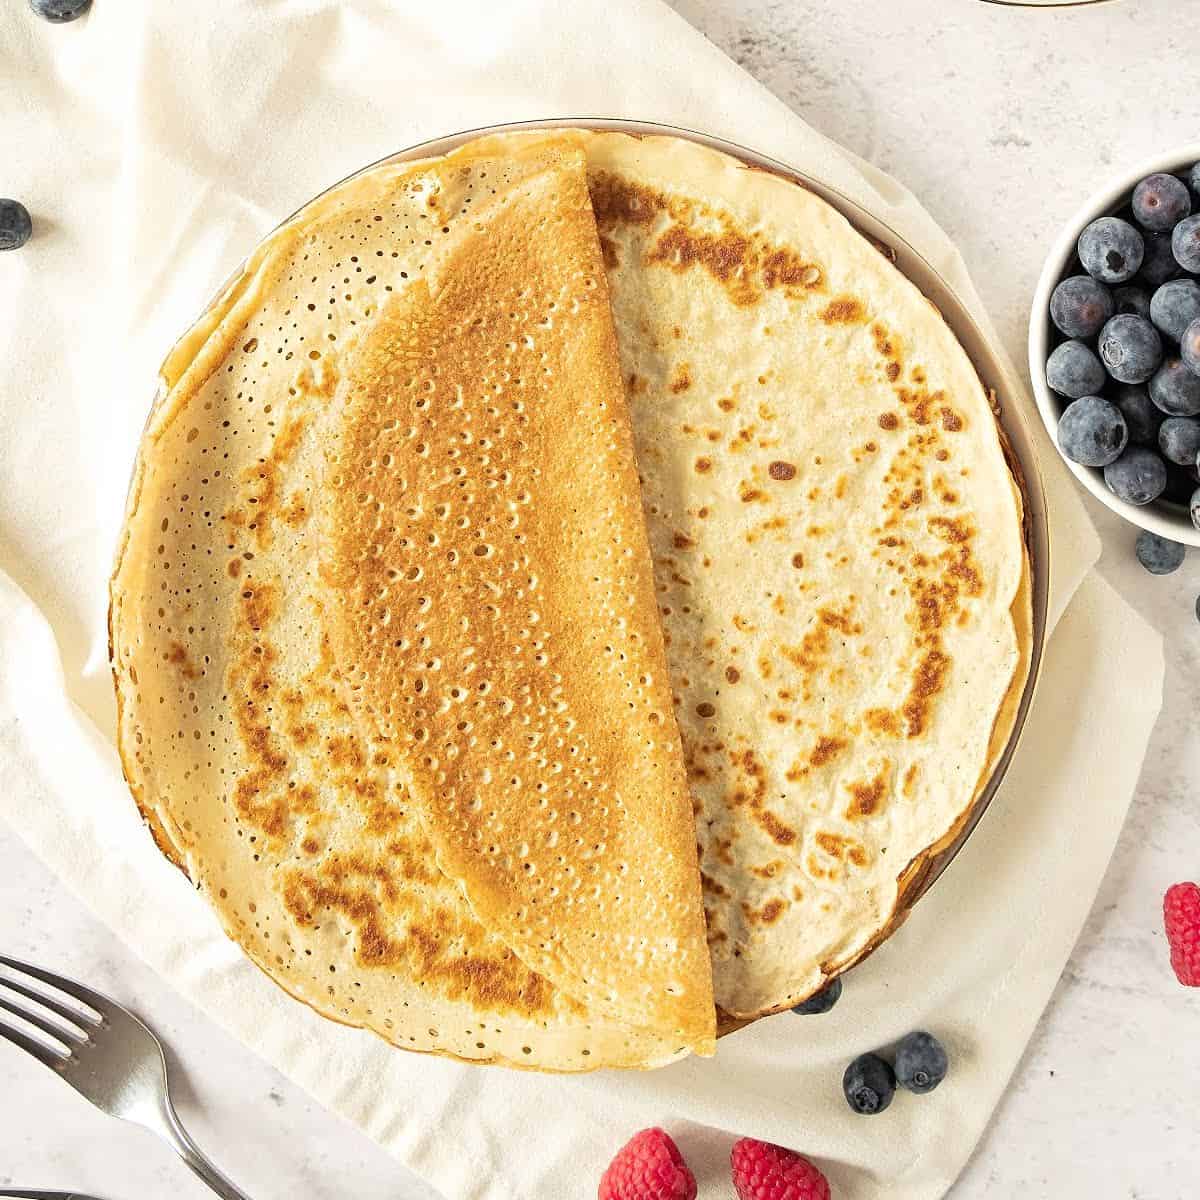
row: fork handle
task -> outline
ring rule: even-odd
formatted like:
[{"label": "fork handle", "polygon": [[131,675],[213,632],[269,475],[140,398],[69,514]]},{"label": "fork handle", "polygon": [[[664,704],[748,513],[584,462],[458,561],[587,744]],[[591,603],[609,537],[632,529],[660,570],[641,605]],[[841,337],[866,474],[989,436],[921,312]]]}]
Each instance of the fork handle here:
[{"label": "fork handle", "polygon": [[162,1114],[165,1125],[163,1132],[168,1142],[192,1172],[223,1200],[249,1200],[245,1193],[236,1187],[201,1151],[181,1123],[169,1099],[164,1097]]}]

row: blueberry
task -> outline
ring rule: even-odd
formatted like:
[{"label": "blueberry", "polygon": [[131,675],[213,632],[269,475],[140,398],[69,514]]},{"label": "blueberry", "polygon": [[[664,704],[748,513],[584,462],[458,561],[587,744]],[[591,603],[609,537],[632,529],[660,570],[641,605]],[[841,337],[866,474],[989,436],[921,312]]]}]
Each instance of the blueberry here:
[{"label": "blueberry", "polygon": [[48,21],[56,23],[63,23],[72,21],[83,15],[90,8],[91,0],[30,0],[30,5],[34,12]]},{"label": "blueberry", "polygon": [[1170,230],[1191,212],[1191,198],[1186,184],[1169,174],[1155,173],[1138,182],[1133,192],[1132,207],[1134,218],[1143,228],[1154,231]]},{"label": "blueberry", "polygon": [[1174,227],[1171,240],[1172,252],[1179,265],[1189,272],[1200,272],[1200,215],[1186,218]]},{"label": "blueberry", "polygon": [[858,1056],[846,1069],[843,1079],[843,1091],[850,1106],[857,1114],[872,1115],[884,1111],[891,1103],[895,1090],[895,1077],[892,1069],[887,1062],[875,1054],[869,1053]]},{"label": "blueberry", "polygon": [[1200,196],[1200,162],[1191,167],[1187,174],[1187,180],[1193,192]]},{"label": "blueberry", "polygon": [[1176,277],[1182,272],[1172,250],[1170,233],[1145,234],[1143,261],[1137,278],[1152,291],[1166,281]]},{"label": "blueberry", "polygon": [[1171,462],[1183,466],[1195,465],[1200,454],[1200,419],[1193,417],[1170,417],[1165,420],[1159,430],[1159,447],[1164,457]]},{"label": "blueberry", "polygon": [[[1194,527],[1200,530],[1200,488],[1197,488],[1191,495],[1189,503],[1189,509],[1190,517]],[[1200,619],[1200,599],[1197,600],[1197,611],[1198,619]]]},{"label": "blueberry", "polygon": [[1123,454],[1115,461],[1104,468],[1105,483],[1117,498],[1136,505],[1148,504],[1160,495],[1166,486],[1167,478],[1166,466],[1160,456],[1152,450],[1142,447],[1127,447]]},{"label": "blueberry", "polygon": [[28,240],[32,232],[32,222],[29,212],[20,202],[9,199],[0,199],[0,251],[20,249]]},{"label": "blueberry", "polygon": [[1193,374],[1200,375],[1200,318],[1189,323],[1180,338],[1180,356],[1184,364]]},{"label": "blueberry", "polygon": [[801,1015],[819,1015],[829,1012],[841,997],[843,987],[841,977],[834,977],[826,986],[803,1002],[793,1007],[792,1012]]},{"label": "blueberry", "polygon": [[1200,284],[1193,280],[1184,278],[1172,280],[1163,284],[1154,293],[1150,302],[1150,319],[1160,332],[1179,343],[1187,326],[1200,317]]},{"label": "blueberry", "polygon": [[1191,469],[1167,462],[1167,484],[1159,499],[1187,508],[1190,496],[1197,486],[1198,479],[1195,472]]},{"label": "blueberry", "polygon": [[1064,455],[1071,460],[1084,466],[1101,467],[1113,462],[1124,451],[1128,438],[1128,431],[1125,420],[1117,406],[1107,399],[1095,395],[1083,397],[1069,404],[1058,421],[1057,434],[1059,445]]},{"label": "blueberry", "polygon": [[1046,367],[1046,383],[1057,392],[1072,399],[1099,392],[1105,382],[1105,371],[1103,366],[1090,348],[1080,341],[1072,340],[1061,343],[1049,356]]},{"label": "blueberry", "polygon": [[1096,335],[1104,324],[1114,313],[1114,300],[1108,289],[1087,275],[1076,275],[1063,280],[1055,288],[1050,301],[1050,315],[1055,326],[1069,338],[1090,338]]},{"label": "blueberry", "polygon": [[900,1086],[913,1093],[924,1094],[933,1091],[946,1076],[948,1069],[948,1058],[944,1048],[937,1038],[926,1032],[918,1031],[906,1035],[897,1046],[895,1065],[895,1078]]},{"label": "blueberry", "polygon": [[1148,293],[1143,289],[1134,285],[1124,285],[1113,290],[1112,294],[1114,302],[1115,313],[1137,315],[1150,319],[1150,301]]},{"label": "blueberry", "polygon": [[1149,398],[1145,387],[1136,385],[1122,385],[1115,390],[1113,402],[1124,417],[1128,432],[1128,439],[1131,444],[1154,446],[1158,445],[1158,431],[1164,416]]},{"label": "blueberry", "polygon": [[1163,349],[1159,334],[1150,321],[1136,315],[1119,315],[1110,319],[1101,330],[1098,346],[1100,357],[1111,377],[1120,383],[1139,383],[1149,379],[1162,361]]},{"label": "blueberry", "polygon": [[1150,380],[1148,391],[1150,398],[1161,411],[1171,416],[1192,416],[1200,414],[1200,377],[1190,371],[1179,357],[1168,356]]},{"label": "blueberry", "polygon": [[1103,217],[1091,222],[1080,234],[1077,245],[1080,261],[1088,274],[1102,282],[1112,284],[1124,282],[1136,274],[1142,263],[1144,252],[1142,235],[1128,222],[1116,217]]},{"label": "blueberry", "polygon": [[1143,567],[1149,572],[1156,575],[1170,574],[1179,568],[1185,558],[1186,548],[1181,544],[1145,530],[1139,533],[1136,542],[1136,556]]}]

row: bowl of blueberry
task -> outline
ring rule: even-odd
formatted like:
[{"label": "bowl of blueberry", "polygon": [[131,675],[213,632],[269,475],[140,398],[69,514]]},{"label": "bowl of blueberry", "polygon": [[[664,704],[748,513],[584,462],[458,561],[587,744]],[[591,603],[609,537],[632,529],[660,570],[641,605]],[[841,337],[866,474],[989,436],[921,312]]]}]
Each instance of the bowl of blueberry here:
[{"label": "bowl of blueberry", "polygon": [[1084,486],[1111,509],[1142,528],[1177,542],[1200,545],[1200,145],[1145,164],[1091,197],[1058,238],[1046,262],[1035,295],[1029,333],[1030,372],[1041,417],[1065,462]]}]

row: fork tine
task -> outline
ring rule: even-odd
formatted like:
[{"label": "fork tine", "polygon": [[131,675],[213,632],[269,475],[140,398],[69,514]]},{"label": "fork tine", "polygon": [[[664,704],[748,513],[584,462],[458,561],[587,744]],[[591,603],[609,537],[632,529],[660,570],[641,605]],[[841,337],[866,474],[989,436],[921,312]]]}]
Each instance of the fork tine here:
[{"label": "fork tine", "polygon": [[23,973],[51,986],[93,1009],[99,1016],[105,1017],[112,1011],[113,1003],[108,998],[83,985],[31,964],[0,954],[0,964],[8,967],[14,971]]},{"label": "fork tine", "polygon": [[57,1070],[67,1061],[65,1056],[33,1038],[0,1022],[0,1038],[8,1041],[31,1055],[50,1068]]},{"label": "fork tine", "polygon": [[65,1005],[42,990],[32,988],[13,978],[0,975],[0,985],[4,988],[22,995],[68,1021],[85,1028],[89,1026],[100,1025],[100,1021],[89,1009]]},{"label": "fork tine", "polygon": [[8,1012],[40,1030],[43,1033],[70,1048],[74,1045],[80,1045],[88,1041],[87,1035],[24,1007],[0,995],[0,1011]]}]

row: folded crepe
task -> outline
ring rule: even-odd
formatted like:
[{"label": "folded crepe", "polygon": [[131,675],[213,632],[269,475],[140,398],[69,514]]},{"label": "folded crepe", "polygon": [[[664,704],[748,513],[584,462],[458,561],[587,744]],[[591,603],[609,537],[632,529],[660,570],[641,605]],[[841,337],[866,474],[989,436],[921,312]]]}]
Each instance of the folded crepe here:
[{"label": "folded crepe", "polygon": [[578,147],[552,140],[499,156],[479,155],[370,174],[319,201],[271,238],[163,368],[167,394],[152,416],[139,460],[111,603],[122,756],[135,795],[163,850],[182,866],[250,957],[286,989],[332,1019],[367,1027],[403,1047],[552,1070],[658,1065],[689,1051],[712,1052],[714,1013],[691,813],[669,687],[600,252]]},{"label": "folded crepe", "polygon": [[330,475],[319,497],[326,625],[351,706],[401,765],[441,866],[461,886],[474,912],[521,960],[596,1012],[704,1047],[713,1037],[714,1014],[695,853],[695,835],[671,697],[616,344],[581,152],[576,150],[472,212],[472,225],[430,286],[423,278],[389,300],[350,357],[329,432]]}]

